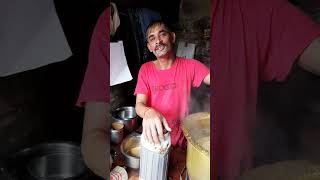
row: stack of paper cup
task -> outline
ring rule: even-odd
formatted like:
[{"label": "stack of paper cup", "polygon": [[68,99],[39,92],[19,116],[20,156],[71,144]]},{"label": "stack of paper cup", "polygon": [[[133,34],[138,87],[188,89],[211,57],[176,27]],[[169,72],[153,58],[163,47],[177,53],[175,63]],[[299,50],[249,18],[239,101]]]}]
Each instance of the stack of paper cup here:
[{"label": "stack of paper cup", "polygon": [[171,133],[166,133],[164,137],[165,137],[163,142],[159,145],[153,145],[148,142],[145,140],[143,134],[141,137],[140,162],[139,179],[142,180],[165,180],[167,179],[167,175],[169,158],[169,153],[171,145],[170,134]]}]

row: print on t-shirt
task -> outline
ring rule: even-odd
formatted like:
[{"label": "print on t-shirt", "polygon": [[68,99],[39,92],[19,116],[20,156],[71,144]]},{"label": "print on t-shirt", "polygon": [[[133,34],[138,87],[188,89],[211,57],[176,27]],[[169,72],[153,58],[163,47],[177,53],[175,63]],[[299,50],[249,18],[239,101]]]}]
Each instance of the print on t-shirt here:
[{"label": "print on t-shirt", "polygon": [[167,84],[160,85],[154,86],[152,87],[153,91],[158,91],[171,90],[176,88],[176,83],[169,83]]}]

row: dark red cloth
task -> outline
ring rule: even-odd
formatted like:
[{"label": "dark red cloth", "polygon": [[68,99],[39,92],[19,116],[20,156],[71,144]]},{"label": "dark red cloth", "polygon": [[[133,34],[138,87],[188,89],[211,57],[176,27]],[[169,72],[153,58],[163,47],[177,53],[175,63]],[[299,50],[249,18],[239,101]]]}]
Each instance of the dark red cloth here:
[{"label": "dark red cloth", "polygon": [[100,16],[95,26],[91,40],[89,52],[89,58],[86,72],[77,103],[78,106],[84,106],[85,103],[89,101],[104,102],[109,102],[109,86],[110,68],[109,70],[110,64],[110,37],[109,33],[110,31],[109,24],[110,26],[109,8],[107,8]]},{"label": "dark red cloth", "polygon": [[315,24],[312,20],[286,0],[215,0],[212,5],[215,10],[212,15],[212,24],[211,51],[213,74],[212,111],[213,115],[212,132],[212,167],[217,168],[222,180],[235,180],[238,175],[252,167],[252,137],[254,137],[257,94],[258,84],[261,81],[269,81],[273,80],[280,81],[285,79],[289,72],[295,60],[320,32],[319,25]]}]

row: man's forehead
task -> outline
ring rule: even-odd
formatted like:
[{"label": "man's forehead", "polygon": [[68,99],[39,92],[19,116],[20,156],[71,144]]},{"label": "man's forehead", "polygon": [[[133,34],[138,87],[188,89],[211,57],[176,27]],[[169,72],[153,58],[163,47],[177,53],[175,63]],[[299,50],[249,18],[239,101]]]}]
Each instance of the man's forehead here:
[{"label": "man's forehead", "polygon": [[148,27],[147,34],[149,35],[153,33],[156,33],[158,31],[167,31],[167,29],[164,24],[156,24],[154,25],[149,28]]}]

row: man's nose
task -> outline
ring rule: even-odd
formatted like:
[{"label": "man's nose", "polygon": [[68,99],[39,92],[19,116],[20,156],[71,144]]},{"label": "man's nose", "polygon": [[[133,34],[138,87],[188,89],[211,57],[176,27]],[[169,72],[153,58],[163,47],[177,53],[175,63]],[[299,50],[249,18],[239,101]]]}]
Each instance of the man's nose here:
[{"label": "man's nose", "polygon": [[158,44],[163,41],[162,40],[160,37],[160,36],[157,36],[155,39],[156,44]]}]

